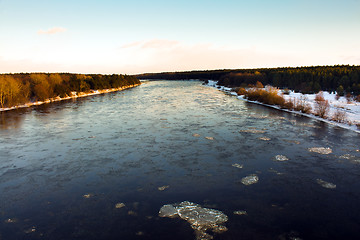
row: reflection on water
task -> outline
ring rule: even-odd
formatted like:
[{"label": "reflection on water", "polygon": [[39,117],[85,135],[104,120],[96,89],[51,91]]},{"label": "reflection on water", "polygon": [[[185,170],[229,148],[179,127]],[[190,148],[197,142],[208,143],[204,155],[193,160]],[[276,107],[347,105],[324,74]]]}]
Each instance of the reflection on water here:
[{"label": "reflection on water", "polygon": [[[157,216],[160,208],[169,203],[179,204],[185,201],[194,202],[208,209],[216,209],[229,217],[224,225],[229,230],[220,234],[214,233],[214,239],[289,239],[298,237],[304,239],[358,239],[360,235],[360,165],[356,161],[360,158],[358,134],[295,115],[244,102],[211,88],[203,86],[198,82],[150,82],[129,90],[33,107],[0,114],[0,239],[196,239],[192,227],[179,218],[171,219]],[[332,149],[330,154],[310,153],[311,148]],[[256,184],[243,185],[242,180],[249,175],[249,181]]]}]

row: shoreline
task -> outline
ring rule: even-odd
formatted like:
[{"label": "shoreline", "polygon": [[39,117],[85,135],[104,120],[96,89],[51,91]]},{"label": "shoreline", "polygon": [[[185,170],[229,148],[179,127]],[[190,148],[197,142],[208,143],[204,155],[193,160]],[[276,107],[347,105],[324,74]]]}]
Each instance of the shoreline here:
[{"label": "shoreline", "polygon": [[206,86],[218,89],[218,90],[229,94],[237,97],[237,99],[256,104],[268,107],[282,111],[299,115],[310,118],[327,123],[328,124],[353,131],[353,132],[360,133],[360,129],[357,126],[344,123],[340,123],[326,119],[318,117],[312,114],[308,114],[300,112],[287,109],[283,109],[278,106],[274,105],[265,104],[257,101],[253,101],[246,99],[242,96],[237,94],[237,93],[232,91],[232,88],[224,87],[225,86],[216,85],[217,81],[212,81],[212,84],[210,83],[211,79],[208,84],[204,85]]},{"label": "shoreline", "polygon": [[130,85],[128,86],[119,88],[115,88],[98,90],[91,90],[91,92],[87,93],[82,92],[76,93],[78,92],[71,92],[71,96],[64,97],[62,98],[58,96],[54,98],[47,99],[44,101],[31,102],[20,105],[15,106],[6,108],[0,108],[0,112],[2,112],[14,110],[22,108],[26,108],[34,106],[56,102],[84,97],[90,96],[103,94],[107,93],[120,91],[139,86],[141,83],[139,84]]}]

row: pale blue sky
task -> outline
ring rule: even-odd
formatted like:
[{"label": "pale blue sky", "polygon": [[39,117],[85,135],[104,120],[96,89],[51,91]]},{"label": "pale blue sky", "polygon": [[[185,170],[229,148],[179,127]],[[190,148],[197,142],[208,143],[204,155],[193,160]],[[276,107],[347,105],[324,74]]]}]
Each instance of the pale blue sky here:
[{"label": "pale blue sky", "polygon": [[318,0],[286,1],[282,0],[266,1],[235,1],[227,0],[217,1],[209,0],[187,1],[138,0],[128,1],[102,0],[60,0],[56,1],[46,0],[0,0],[0,72],[32,72],[36,71],[55,72],[114,73],[134,73],[202,69],[243,68],[348,64],[360,65],[360,0]]}]

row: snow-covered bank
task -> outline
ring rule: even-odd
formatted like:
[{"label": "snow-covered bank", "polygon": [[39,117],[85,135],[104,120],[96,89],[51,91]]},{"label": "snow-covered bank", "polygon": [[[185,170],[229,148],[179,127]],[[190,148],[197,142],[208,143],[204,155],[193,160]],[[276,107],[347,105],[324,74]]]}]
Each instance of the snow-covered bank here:
[{"label": "snow-covered bank", "polygon": [[5,111],[14,110],[14,109],[30,107],[36,105],[41,105],[46,103],[57,102],[59,101],[73,99],[81,97],[85,97],[95,95],[119,91],[135,87],[141,85],[139,84],[134,84],[136,85],[131,85],[124,87],[119,88],[115,88],[99,90],[91,90],[91,92],[87,93],[82,92],[76,93],[78,92],[71,92],[71,96],[64,97],[62,98],[58,96],[58,97],[47,99],[44,101],[31,102],[20,105],[7,108],[0,108],[0,112]]},{"label": "snow-covered bank", "polygon": [[[328,115],[333,116],[337,112],[343,113],[345,117],[345,121],[341,123],[327,119],[322,118],[315,116],[314,112],[309,113],[309,114],[287,109],[280,108],[279,106],[265,104],[257,101],[250,101],[244,98],[244,96],[239,95],[230,88],[222,86],[217,85],[217,81],[209,80],[207,86],[215,87],[222,91],[229,93],[229,94],[237,96],[239,99],[258,104],[289,112],[305,116],[334,125],[344,128],[352,130],[356,132],[360,133],[360,128],[357,126],[360,126],[360,103],[353,101],[349,101],[344,97],[336,98],[336,94],[334,93],[323,92],[324,99],[328,101],[329,105],[329,111]],[[306,94],[296,93],[290,90],[289,94],[284,94],[282,95],[286,101],[293,100],[303,100],[307,104],[313,109],[315,109],[315,94]],[[278,90],[278,95],[282,94],[283,90]]]}]

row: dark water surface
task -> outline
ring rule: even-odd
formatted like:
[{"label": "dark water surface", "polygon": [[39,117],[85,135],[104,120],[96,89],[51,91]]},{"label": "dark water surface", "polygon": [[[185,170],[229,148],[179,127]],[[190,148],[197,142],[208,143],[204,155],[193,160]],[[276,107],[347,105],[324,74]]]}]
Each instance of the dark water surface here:
[{"label": "dark water surface", "polygon": [[[209,87],[202,86],[200,82],[147,82],[136,88],[120,92],[51,104],[20,110],[0,113],[0,239],[158,239],[195,239],[194,232],[185,220],[158,217],[159,209],[165,204],[189,201],[224,212],[228,217],[227,232],[214,235],[214,239],[326,239],[360,239],[360,141],[359,134],[310,119],[247,103]],[[247,186],[241,184],[241,178],[256,173],[260,182]],[[333,152],[328,155],[309,152],[310,147],[330,147]],[[317,178],[337,185],[335,189],[324,188],[317,183]],[[274,161],[275,155],[285,155],[290,160],[282,162]],[[248,215],[236,215],[232,213],[238,210],[246,210]],[[116,203],[124,203],[126,207],[114,208]],[[233,166],[234,162],[243,165],[242,170]],[[170,186],[162,191],[157,188],[162,186]],[[250,130],[259,130],[255,133],[243,131]],[[271,141],[260,140],[267,136]]]}]

